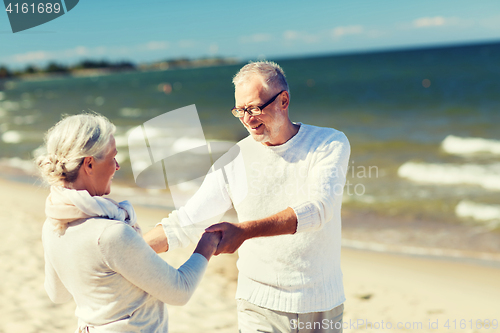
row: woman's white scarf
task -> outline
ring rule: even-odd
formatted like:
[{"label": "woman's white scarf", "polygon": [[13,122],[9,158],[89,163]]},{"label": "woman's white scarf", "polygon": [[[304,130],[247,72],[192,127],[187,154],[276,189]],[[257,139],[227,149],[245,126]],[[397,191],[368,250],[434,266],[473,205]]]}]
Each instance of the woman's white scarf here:
[{"label": "woman's white scarf", "polygon": [[63,235],[69,223],[79,219],[95,217],[102,217],[125,222],[141,234],[141,230],[138,224],[135,212],[132,206],[128,201],[116,202],[111,199],[98,196],[92,196],[85,190],[76,190],[64,188],[60,186],[51,186],[51,192],[46,201],[46,215],[54,221],[56,231]]}]

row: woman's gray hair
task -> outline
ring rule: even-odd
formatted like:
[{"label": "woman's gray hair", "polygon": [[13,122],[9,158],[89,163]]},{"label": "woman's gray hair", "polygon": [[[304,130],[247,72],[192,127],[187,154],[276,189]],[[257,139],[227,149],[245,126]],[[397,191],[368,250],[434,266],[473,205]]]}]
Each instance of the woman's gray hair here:
[{"label": "woman's gray hair", "polygon": [[98,160],[103,158],[107,152],[108,147],[111,137],[116,132],[116,127],[104,116],[96,114],[82,114],[65,117],[50,129],[48,131],[45,136],[45,146],[43,152],[39,153],[35,160],[38,167],[44,180],[48,182],[50,185],[59,184],[63,182],[73,183],[77,179],[79,170],[85,157],[92,156]]},{"label": "woman's gray hair", "polygon": [[257,62],[251,62],[246,65],[240,69],[233,79],[233,83],[235,87],[247,81],[252,77],[256,75],[260,76],[263,80],[264,89],[268,90],[271,88],[277,88],[280,90],[285,90],[290,93],[283,69],[277,64],[273,62],[267,61],[261,61]]}]

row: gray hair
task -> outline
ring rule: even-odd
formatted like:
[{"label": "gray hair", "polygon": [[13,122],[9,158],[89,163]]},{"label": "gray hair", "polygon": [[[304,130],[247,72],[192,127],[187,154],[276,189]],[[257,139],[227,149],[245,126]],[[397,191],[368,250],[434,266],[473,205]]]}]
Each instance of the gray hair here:
[{"label": "gray hair", "polygon": [[48,131],[45,136],[45,147],[44,151],[37,154],[35,161],[41,173],[43,179],[51,185],[58,184],[62,182],[73,183],[77,179],[79,170],[85,157],[92,156],[97,160],[101,159],[105,156],[111,137],[116,132],[116,127],[104,116],[96,114],[82,114],[65,117],[50,129]]},{"label": "gray hair", "polygon": [[283,69],[277,64],[273,62],[267,61],[259,61],[257,62],[251,62],[246,65],[240,69],[233,79],[233,83],[235,87],[250,79],[252,76],[256,75],[260,76],[263,80],[264,89],[268,90],[271,88],[279,88],[279,90],[285,90],[290,93]]}]

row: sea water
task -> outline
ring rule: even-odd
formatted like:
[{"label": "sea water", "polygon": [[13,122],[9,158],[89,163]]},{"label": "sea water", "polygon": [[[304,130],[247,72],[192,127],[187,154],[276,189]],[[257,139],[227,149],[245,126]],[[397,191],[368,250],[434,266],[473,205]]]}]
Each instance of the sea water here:
[{"label": "sea water", "polygon": [[[344,196],[344,207],[375,212],[385,215],[432,219],[485,226],[491,229],[498,229],[500,216],[500,44],[476,45],[290,59],[274,59],[285,69],[291,92],[290,117],[292,121],[342,130],[350,140],[352,150]],[[42,144],[44,132],[59,120],[62,114],[72,114],[92,110],[107,116],[117,127],[118,159],[122,167],[115,177],[134,189],[135,185],[128,152],[128,135],[132,129],[157,116],[195,103],[206,140],[236,142],[248,134],[230,111],[234,104],[234,93],[231,78],[243,64],[228,66],[180,69],[151,72],[134,72],[82,77],[64,77],[35,80],[12,80],[4,83],[4,89],[0,94],[0,158],[3,164],[29,171],[34,150]]]}]

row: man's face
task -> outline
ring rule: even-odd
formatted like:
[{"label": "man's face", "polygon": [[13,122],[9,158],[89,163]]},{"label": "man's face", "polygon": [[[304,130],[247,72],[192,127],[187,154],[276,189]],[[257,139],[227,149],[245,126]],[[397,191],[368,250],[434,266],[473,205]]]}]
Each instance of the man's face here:
[{"label": "man's face", "polygon": [[[283,143],[280,137],[280,129],[285,126],[288,119],[287,111],[280,108],[281,96],[278,96],[275,101],[263,109],[261,114],[257,116],[250,116],[246,111],[244,116],[239,119],[243,125],[257,142],[260,142],[266,145],[278,145]],[[238,85],[235,89],[235,99],[237,107],[246,108],[250,106],[260,106],[264,104],[280,91],[270,88],[269,91],[265,91],[260,77],[255,76],[247,82]]]}]

